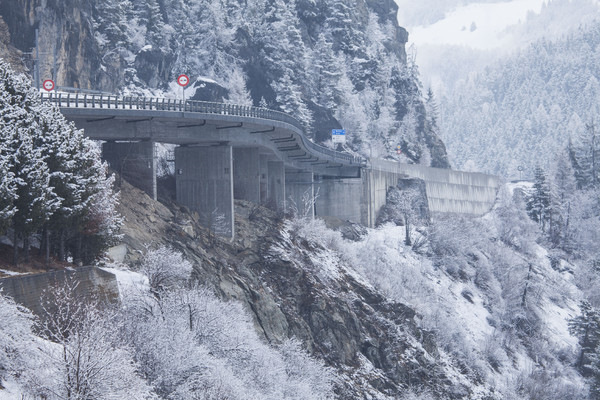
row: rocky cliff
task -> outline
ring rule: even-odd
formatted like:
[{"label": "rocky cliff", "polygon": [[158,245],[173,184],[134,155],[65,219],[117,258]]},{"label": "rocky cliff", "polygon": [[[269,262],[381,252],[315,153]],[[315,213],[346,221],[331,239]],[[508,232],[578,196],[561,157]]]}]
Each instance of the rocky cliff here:
[{"label": "rocky cliff", "polygon": [[324,360],[342,376],[336,390],[340,399],[397,398],[409,388],[427,387],[441,393],[464,393],[464,389],[457,388],[447,376],[447,368],[439,364],[437,349],[431,335],[416,327],[414,311],[407,306],[387,300],[346,265],[333,265],[327,268],[328,250],[324,247],[295,234],[290,222],[272,210],[236,200],[236,239],[232,242],[220,239],[199,225],[197,215],[188,213],[185,209],[166,207],[124,182],[120,210],[125,219],[123,244],[113,252],[126,263],[133,265],[145,250],[147,244],[172,246],[194,263],[194,279],[212,288],[223,298],[240,300],[254,317],[256,328],[267,342],[275,344],[292,337],[298,338],[313,355]]},{"label": "rocky cliff", "polygon": [[193,80],[209,78],[219,84],[223,90],[199,85],[190,91],[193,99],[252,103],[269,106],[292,114],[305,123],[310,134],[318,141],[329,140],[331,129],[343,127],[352,132],[350,148],[368,155],[396,157],[396,146],[402,144],[404,160],[445,168],[449,166],[444,145],[429,124],[417,73],[404,51],[409,34],[396,21],[398,6],[391,0],[300,0],[289,2],[256,0],[211,2],[204,0],[186,3],[169,0],[155,0],[139,3],[128,0],[99,2],[92,0],[1,0],[0,13],[8,28],[0,31],[1,41],[22,52],[16,56],[0,48],[0,55],[23,64],[33,76],[35,53],[35,30],[39,29],[39,62],[40,80],[53,79],[58,86],[105,91],[160,95],[170,91],[177,75],[186,72]]}]

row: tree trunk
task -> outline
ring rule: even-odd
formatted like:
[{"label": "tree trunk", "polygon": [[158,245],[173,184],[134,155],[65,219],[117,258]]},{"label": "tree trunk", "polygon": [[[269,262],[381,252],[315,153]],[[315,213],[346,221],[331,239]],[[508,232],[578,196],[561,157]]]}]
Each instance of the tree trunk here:
[{"label": "tree trunk", "polygon": [[532,269],[532,265],[530,262],[528,272],[524,289],[522,296],[521,306],[524,307],[526,306],[527,296],[528,287],[531,276]]},{"label": "tree trunk", "polygon": [[45,252],[45,264],[47,268],[50,266],[50,231],[47,227],[44,231]]},{"label": "tree trunk", "polygon": [[60,232],[59,245],[59,260],[62,262],[66,261],[65,246],[65,234],[64,230],[61,230]]},{"label": "tree trunk", "polygon": [[30,236],[29,234],[25,234],[23,238],[23,242],[24,258],[25,262],[28,263],[30,262]]},{"label": "tree trunk", "polygon": [[19,261],[18,244],[18,233],[17,229],[14,229],[13,240],[13,265],[17,266]]},{"label": "tree trunk", "polygon": [[39,250],[38,252],[38,256],[41,257],[44,253],[44,252],[46,245],[46,237],[47,227],[48,226],[44,225],[42,232]]},{"label": "tree trunk", "polygon": [[77,235],[76,242],[75,257],[74,261],[76,265],[81,266],[82,264],[82,235],[81,233]]},{"label": "tree trunk", "polygon": [[405,243],[407,246],[411,246],[412,244],[412,242],[410,236],[410,231],[409,220],[407,216],[405,215],[404,221],[405,223],[405,231],[406,235],[405,239]]}]

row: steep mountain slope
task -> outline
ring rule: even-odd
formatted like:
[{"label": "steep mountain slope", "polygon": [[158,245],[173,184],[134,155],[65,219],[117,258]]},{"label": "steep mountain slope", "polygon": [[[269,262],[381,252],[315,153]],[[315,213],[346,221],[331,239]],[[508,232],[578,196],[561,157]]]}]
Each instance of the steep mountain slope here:
[{"label": "steep mountain slope", "polygon": [[[319,142],[329,141],[331,128],[346,128],[351,139],[348,149],[379,157],[398,157],[395,150],[399,144],[403,149],[401,159],[441,167],[449,167],[444,146],[437,136],[434,116],[427,114],[414,61],[407,58],[404,48],[408,35],[396,22],[397,6],[389,0],[300,0],[296,1],[266,0],[231,0],[209,1],[152,0],[144,2],[124,0],[69,2],[18,1],[0,3],[0,14],[6,21],[13,45],[21,51],[30,52],[35,45],[35,27],[39,28],[40,75],[42,79],[53,77],[59,87],[71,87],[137,94],[182,96],[174,80],[180,74],[187,73],[194,83],[187,96],[191,98],[267,106],[291,113],[304,123],[309,133]],[[34,64],[30,57],[26,63],[31,70]]]},{"label": "steep mountain slope", "polygon": [[[600,16],[600,4],[595,0],[552,0],[547,2],[533,1],[496,1],[465,5],[445,14],[444,19],[436,23],[420,25],[419,20],[407,21],[411,36],[411,41],[418,51],[417,59],[425,86],[431,86],[438,100],[440,112],[440,134],[448,147],[450,161],[455,168],[489,172],[517,179],[520,175],[532,177],[536,163],[547,169],[558,150],[564,147],[570,134],[574,140],[596,112],[588,107],[597,98],[593,88],[596,77],[597,61],[594,57],[596,21]],[[525,169],[521,175],[518,170],[519,165]]]},{"label": "steep mountain slope", "polygon": [[[219,239],[198,224],[197,216],[171,210],[149,198],[140,191],[125,184],[122,190],[121,211],[125,220],[123,243],[127,249],[125,262],[137,259],[147,243],[171,245],[193,263],[195,279],[213,288],[223,298],[240,300],[254,316],[257,329],[268,343],[278,344],[290,337],[298,338],[313,355],[323,359],[342,376],[336,390],[340,399],[397,398],[410,387],[426,386],[441,393],[448,393],[454,390],[467,390],[468,381],[452,364],[438,364],[436,346],[431,335],[415,326],[415,311],[399,303],[389,301],[342,261],[336,252],[297,232],[297,227],[270,210],[241,201],[236,201],[236,224],[237,238],[231,243]],[[327,234],[341,240],[335,232],[324,230]]]},{"label": "steep mountain slope", "polygon": [[535,43],[515,56],[505,59],[456,85],[456,90],[443,99],[441,109],[447,138],[459,168],[471,160],[475,168],[512,177],[518,176],[517,166],[525,167],[527,176],[531,176],[536,165],[547,167],[553,163],[556,154],[567,145],[569,138],[574,141],[585,132],[585,125],[596,119],[600,111],[596,106],[600,93],[600,62],[597,51],[600,40],[600,31],[597,25],[592,25],[556,42],[542,40]]},{"label": "steep mountain slope", "polygon": [[[236,202],[236,224],[239,234],[233,243],[222,241],[196,223],[197,217],[182,210],[167,208],[127,185],[123,189],[121,211],[125,218],[124,235],[125,262],[138,259],[146,243],[167,244],[182,252],[193,263],[195,278],[213,288],[223,298],[240,300],[254,317],[256,328],[269,343],[277,344],[289,337],[297,337],[311,353],[335,368],[341,377],[336,389],[339,398],[531,399],[544,387],[544,393],[570,399],[585,399],[586,384],[572,365],[578,350],[576,339],[568,334],[567,320],[578,313],[577,301],[581,294],[572,281],[572,267],[563,261],[555,262],[556,256],[535,243],[537,229],[507,197],[487,217],[475,219],[454,218],[437,220],[425,235],[418,234],[413,248],[403,245],[404,228],[388,225],[376,230],[366,230],[358,241],[343,239],[339,233],[327,229],[320,220],[295,219],[287,220],[267,209],[244,202]],[[420,392],[422,397],[410,397],[412,391]]]}]

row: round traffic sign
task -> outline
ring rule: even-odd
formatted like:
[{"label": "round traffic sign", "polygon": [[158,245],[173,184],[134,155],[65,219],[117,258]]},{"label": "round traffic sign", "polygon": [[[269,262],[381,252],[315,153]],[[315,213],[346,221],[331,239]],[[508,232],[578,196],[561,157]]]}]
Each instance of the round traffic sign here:
[{"label": "round traffic sign", "polygon": [[49,79],[43,82],[43,88],[47,91],[51,91],[54,89],[55,85],[53,81]]},{"label": "round traffic sign", "polygon": [[190,80],[188,76],[184,74],[181,74],[177,79],[177,83],[181,86],[185,87],[186,86],[190,83]]}]

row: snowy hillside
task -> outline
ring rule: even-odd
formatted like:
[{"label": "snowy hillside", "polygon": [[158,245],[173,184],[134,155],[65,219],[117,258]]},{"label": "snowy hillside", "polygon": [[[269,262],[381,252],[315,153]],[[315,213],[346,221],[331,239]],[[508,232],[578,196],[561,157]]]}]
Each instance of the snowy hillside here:
[{"label": "snowy hillside", "polygon": [[600,17],[600,4],[594,0],[556,0],[548,2],[533,1],[475,2],[448,9],[443,18],[427,23],[409,24],[409,43],[416,46],[417,60],[425,86],[431,86],[439,102],[440,116],[440,133],[449,148],[449,157],[455,168],[486,171],[518,179],[517,167],[525,168],[525,176],[532,177],[537,163],[546,169],[556,153],[565,147],[569,136],[578,136],[594,114],[588,107],[597,97],[593,90],[597,64],[592,55],[595,47],[594,31],[595,21]]}]

